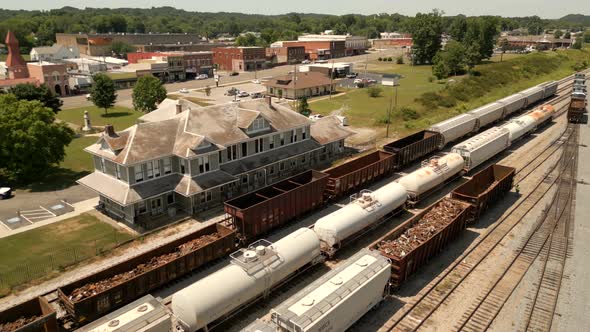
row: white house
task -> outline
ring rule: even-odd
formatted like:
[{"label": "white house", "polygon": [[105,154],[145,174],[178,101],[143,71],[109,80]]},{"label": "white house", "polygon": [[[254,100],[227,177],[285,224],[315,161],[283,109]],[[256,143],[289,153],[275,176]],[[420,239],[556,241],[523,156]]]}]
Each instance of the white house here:
[{"label": "white house", "polygon": [[67,59],[78,58],[80,57],[79,51],[77,47],[73,46],[65,46],[54,44],[53,46],[35,47],[30,52],[30,57],[32,61],[55,61]]}]

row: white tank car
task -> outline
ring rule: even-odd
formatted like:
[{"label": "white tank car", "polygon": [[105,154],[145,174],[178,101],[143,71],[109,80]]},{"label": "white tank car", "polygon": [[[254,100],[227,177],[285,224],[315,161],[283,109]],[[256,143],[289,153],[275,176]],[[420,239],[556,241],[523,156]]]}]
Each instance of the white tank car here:
[{"label": "white tank car", "polygon": [[407,198],[407,192],[403,186],[395,182],[392,182],[372,192],[368,191],[362,191],[358,198],[354,197],[349,204],[338,210],[319,219],[314,226],[314,230],[322,243],[322,250],[330,255],[339,248],[341,242],[345,240],[377,222],[387,214],[403,206]]},{"label": "white tank car", "polygon": [[449,179],[457,175],[462,171],[464,164],[463,158],[458,153],[451,153],[439,158],[432,158],[427,161],[423,161],[421,168],[397,180],[397,182],[405,188],[411,201],[416,201],[420,199],[420,196],[435,188]]},{"label": "white tank car", "polygon": [[509,139],[511,143],[515,142],[526,134],[533,130],[536,126],[536,121],[532,117],[525,115],[512,120],[508,123],[502,126],[502,127],[507,129],[509,132]]},{"label": "white tank car", "polygon": [[477,118],[470,114],[462,114],[436,124],[430,127],[429,130],[440,133],[442,138],[439,148],[443,148],[447,144],[468,134],[475,131],[477,123]]},{"label": "white tank car", "polygon": [[457,153],[463,157],[465,165],[464,167],[466,171],[473,169],[505,149],[510,145],[510,133],[508,129],[501,127],[493,127],[455,146],[451,150],[452,152]]},{"label": "white tank car", "polygon": [[488,104],[468,112],[470,114],[474,116],[478,119],[478,123],[477,128],[485,127],[490,124],[503,118],[504,114],[504,104],[497,102],[492,103]]},{"label": "white tank car", "polygon": [[517,111],[521,109],[525,106],[526,102],[526,97],[518,93],[504,98],[498,101],[499,102],[504,104],[505,106],[505,113],[504,115],[506,116]]},{"label": "white tank car", "polygon": [[542,106],[527,114],[526,116],[529,116],[533,118],[537,126],[541,125],[542,124],[551,119],[555,111],[554,107],[549,104],[547,104]]},{"label": "white tank car", "polygon": [[231,255],[232,261],[230,265],[198,281],[174,294],[172,298],[172,311],[186,330],[195,331],[202,328],[255,299],[307,264],[321,262],[320,243],[318,238],[313,230],[306,228],[301,228],[273,244],[262,239],[246,249],[241,249]]}]

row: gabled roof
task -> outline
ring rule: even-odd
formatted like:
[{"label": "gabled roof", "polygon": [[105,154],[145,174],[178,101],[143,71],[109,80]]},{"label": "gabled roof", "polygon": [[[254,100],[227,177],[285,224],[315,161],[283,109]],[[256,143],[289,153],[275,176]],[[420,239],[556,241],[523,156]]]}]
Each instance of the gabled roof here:
[{"label": "gabled roof", "polygon": [[275,77],[268,81],[263,83],[265,86],[285,88],[288,89],[298,89],[309,88],[327,85],[330,85],[331,81],[330,78],[323,74],[318,72],[304,72],[302,73],[297,73],[295,80],[293,75],[288,75]]},{"label": "gabled roof", "polygon": [[55,44],[51,46],[45,46],[35,47],[31,50],[34,51],[38,54],[54,54],[58,52],[63,46],[61,45]]},{"label": "gabled roof", "polygon": [[[168,118],[163,120],[156,121],[142,122],[114,135],[109,136],[105,134],[94,144],[85,149],[89,152],[121,164],[133,164],[170,155],[174,155],[189,158],[198,154],[222,149],[226,146],[240,142],[251,138],[245,130],[259,116],[269,122],[271,130],[282,131],[311,124],[310,120],[306,117],[281,104],[268,105],[267,101],[251,101],[237,104],[233,103],[203,107],[192,108],[189,102],[180,102],[187,108],[181,113],[176,115],[176,101],[165,102],[162,108],[155,111],[153,118]],[[107,143],[112,151],[104,151],[101,145],[103,141]]]},{"label": "gabled roof", "polygon": [[323,145],[344,139],[356,133],[342,126],[340,121],[335,115],[331,115],[317,120],[312,124],[310,129],[312,138],[318,142]]}]

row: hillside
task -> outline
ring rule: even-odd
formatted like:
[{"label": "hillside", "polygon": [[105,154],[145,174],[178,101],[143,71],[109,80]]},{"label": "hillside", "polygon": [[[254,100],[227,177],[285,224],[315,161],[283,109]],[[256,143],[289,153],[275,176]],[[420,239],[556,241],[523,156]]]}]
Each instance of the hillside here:
[{"label": "hillside", "polygon": [[566,22],[568,23],[581,25],[586,27],[590,26],[590,15],[574,14],[569,14],[559,19],[559,21]]}]

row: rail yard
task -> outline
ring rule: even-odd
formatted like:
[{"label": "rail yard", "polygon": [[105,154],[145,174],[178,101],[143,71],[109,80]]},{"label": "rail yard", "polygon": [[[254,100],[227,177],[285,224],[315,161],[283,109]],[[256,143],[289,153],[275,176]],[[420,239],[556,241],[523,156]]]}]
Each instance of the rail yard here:
[{"label": "rail yard", "polygon": [[[225,202],[225,220],[103,271],[68,284],[0,313],[0,332],[8,322],[7,331],[66,330],[102,331],[107,327],[127,330],[133,322],[127,313],[137,311],[136,318],[154,312],[162,313],[142,329],[170,326],[181,330],[312,331],[351,329],[361,331],[460,330],[549,330],[552,326],[573,233],[580,128],[586,119],[586,71],[556,82],[547,82],[434,125],[425,130],[389,143],[381,149],[326,170],[311,170]],[[167,308],[159,312],[151,299],[137,302],[149,293]],[[519,320],[504,320],[507,310],[520,310]],[[523,301],[514,298],[523,292],[530,295]],[[13,312],[27,312],[30,317],[16,317]],[[533,281],[523,290],[523,279]]]}]

